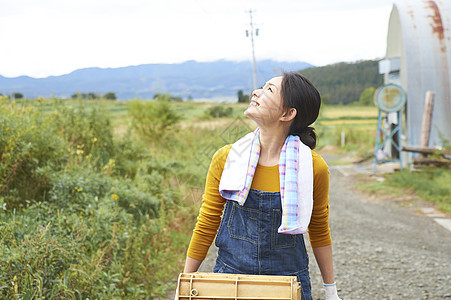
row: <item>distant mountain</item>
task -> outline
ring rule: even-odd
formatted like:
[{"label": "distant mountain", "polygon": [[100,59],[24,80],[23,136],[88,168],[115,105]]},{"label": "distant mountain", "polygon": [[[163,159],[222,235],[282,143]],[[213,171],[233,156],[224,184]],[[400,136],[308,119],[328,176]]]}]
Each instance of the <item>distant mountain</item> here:
[{"label": "distant mountain", "polygon": [[[138,97],[144,99],[152,98],[155,93],[166,93],[186,99],[190,96],[195,99],[204,98],[222,98],[231,101],[236,101],[237,90],[242,90],[246,93],[252,91],[252,66],[250,62],[238,62],[222,60],[213,62],[203,62],[189,61],[177,64],[147,64],[117,68],[92,68],[80,69],[64,75],[44,78],[33,78],[26,76],[11,78],[0,76],[0,93],[4,94],[21,93],[27,98],[48,97],[68,98],[74,93],[97,93],[102,95],[109,92],[114,92],[118,99],[130,99]],[[314,66],[304,62],[279,62],[271,60],[257,61],[257,70],[258,84],[262,84],[270,78],[279,74],[283,71],[297,71]]]}]

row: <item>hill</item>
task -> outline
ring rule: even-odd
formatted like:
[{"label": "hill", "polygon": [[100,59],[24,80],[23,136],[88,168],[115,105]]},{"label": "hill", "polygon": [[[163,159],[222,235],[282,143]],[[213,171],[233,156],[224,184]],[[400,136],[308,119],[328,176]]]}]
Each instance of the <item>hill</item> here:
[{"label": "hill", "polygon": [[311,80],[313,84],[317,87],[321,94],[324,102],[330,104],[347,104],[359,100],[360,95],[365,88],[372,87],[377,88],[383,84],[383,75],[378,73],[378,60],[369,60],[350,63],[345,62],[319,67],[308,68],[301,71],[301,73]]},{"label": "hill", "polygon": [[[104,94],[113,91],[119,99],[152,98],[155,93],[168,93],[185,99],[191,97],[196,99],[203,98],[216,98],[226,102],[236,101],[237,91],[242,90],[247,93],[252,90],[252,66],[250,62],[238,62],[221,60],[213,62],[203,62],[189,61],[177,64],[148,64],[117,68],[92,68],[80,69],[64,75],[44,78],[34,78],[23,76],[12,78],[0,77],[0,94],[22,93],[26,98],[49,97],[69,98],[74,93],[92,93]],[[262,60],[257,63],[258,77],[259,84],[263,84],[266,80],[281,73],[282,70],[289,71],[301,70],[313,66],[304,62],[279,62],[271,60]]]}]

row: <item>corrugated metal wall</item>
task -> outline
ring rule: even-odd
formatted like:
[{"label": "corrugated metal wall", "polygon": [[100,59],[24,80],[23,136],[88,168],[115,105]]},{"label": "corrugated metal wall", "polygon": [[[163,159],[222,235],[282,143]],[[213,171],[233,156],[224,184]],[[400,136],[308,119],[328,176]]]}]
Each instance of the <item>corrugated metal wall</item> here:
[{"label": "corrugated metal wall", "polygon": [[431,137],[429,146],[434,147],[443,143],[443,137],[451,141],[451,11],[451,0],[397,0],[394,4],[391,14],[388,32],[386,59],[400,57],[399,81],[407,94],[407,127],[405,131],[410,145],[418,145],[420,140],[422,121],[423,116],[425,95],[428,90],[436,92]]}]

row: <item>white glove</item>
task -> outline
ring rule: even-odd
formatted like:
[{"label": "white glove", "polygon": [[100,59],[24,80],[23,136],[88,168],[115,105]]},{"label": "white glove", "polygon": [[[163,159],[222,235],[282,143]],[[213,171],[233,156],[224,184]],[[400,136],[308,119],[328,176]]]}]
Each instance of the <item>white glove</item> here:
[{"label": "white glove", "polygon": [[341,300],[341,298],[339,298],[337,291],[336,283],[332,283],[334,284],[323,284],[323,285],[325,289],[326,300]]}]

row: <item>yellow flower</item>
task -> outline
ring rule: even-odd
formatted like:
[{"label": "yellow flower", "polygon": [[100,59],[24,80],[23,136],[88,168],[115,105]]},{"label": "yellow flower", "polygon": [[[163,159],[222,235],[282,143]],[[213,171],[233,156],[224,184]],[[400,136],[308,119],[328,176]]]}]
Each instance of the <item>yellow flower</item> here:
[{"label": "yellow flower", "polygon": [[77,155],[81,155],[85,152],[83,150],[77,149],[76,152]]},{"label": "yellow flower", "polygon": [[15,275],[13,279],[14,291],[17,296],[18,292],[18,284],[17,284],[14,282],[18,279],[17,278]]},{"label": "yellow flower", "polygon": [[97,138],[95,136],[92,140],[92,142],[95,142],[93,143],[97,142]]},{"label": "yellow flower", "polygon": [[116,194],[112,194],[111,198],[114,200],[118,200],[119,198],[120,197]]},{"label": "yellow flower", "polygon": [[75,190],[78,192],[80,192],[84,189],[81,187],[75,187]]}]

